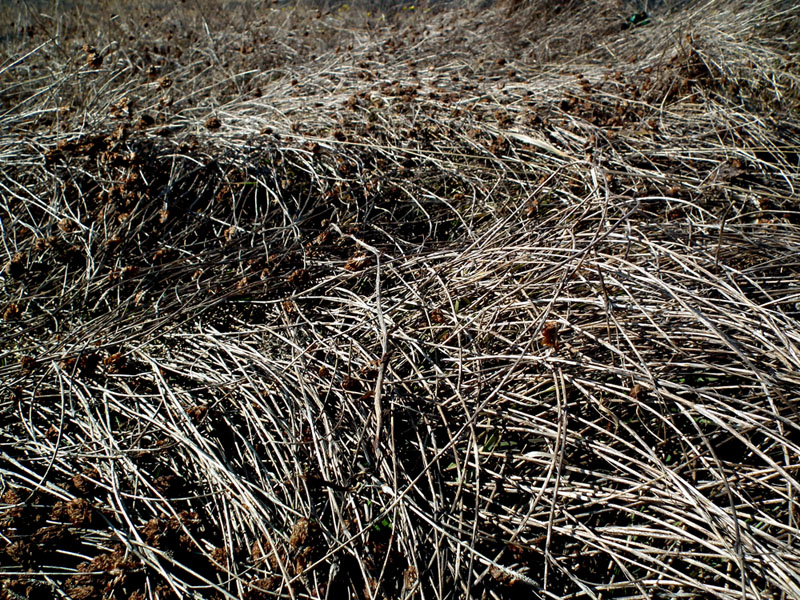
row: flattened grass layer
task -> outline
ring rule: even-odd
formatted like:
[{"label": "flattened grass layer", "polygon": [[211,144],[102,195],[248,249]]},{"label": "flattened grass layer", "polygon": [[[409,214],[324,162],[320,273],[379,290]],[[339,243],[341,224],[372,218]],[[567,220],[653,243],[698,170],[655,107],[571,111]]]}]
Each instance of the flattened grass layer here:
[{"label": "flattened grass layer", "polygon": [[466,9],[446,4],[393,7],[391,14],[368,7],[207,2],[104,6],[91,14],[78,7],[4,7],[0,75],[0,210],[2,215],[0,463],[0,566],[5,597],[140,598],[410,598],[513,597],[748,598],[799,597],[798,526],[800,244],[797,53],[800,10],[790,2],[666,2],[634,26],[613,2],[568,2],[557,14],[539,2]]}]

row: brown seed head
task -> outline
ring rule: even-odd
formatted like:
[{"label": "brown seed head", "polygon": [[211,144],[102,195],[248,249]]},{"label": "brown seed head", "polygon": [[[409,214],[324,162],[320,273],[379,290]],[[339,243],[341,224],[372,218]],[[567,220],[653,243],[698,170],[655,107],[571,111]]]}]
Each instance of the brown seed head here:
[{"label": "brown seed head", "polygon": [[215,116],[212,116],[207,118],[203,125],[210,130],[215,130],[221,128],[221,122],[219,118]]},{"label": "brown seed head", "polygon": [[3,314],[3,320],[6,321],[16,320],[20,316],[21,312],[19,306],[15,303],[10,303],[6,308]]},{"label": "brown seed head", "polygon": [[559,327],[557,323],[553,322],[547,322],[542,331],[542,342],[545,346],[552,347],[558,350],[558,335]]}]

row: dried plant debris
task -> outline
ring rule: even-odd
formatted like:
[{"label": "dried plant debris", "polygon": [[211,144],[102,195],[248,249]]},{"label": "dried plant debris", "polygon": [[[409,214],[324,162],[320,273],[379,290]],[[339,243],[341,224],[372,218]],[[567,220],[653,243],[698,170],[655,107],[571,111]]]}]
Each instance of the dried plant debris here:
[{"label": "dried plant debris", "polygon": [[709,598],[800,598],[798,463],[800,459],[800,118],[800,8],[789,1],[552,2],[525,0],[484,3],[124,3],[113,0],[90,15],[68,2],[45,16],[24,3],[0,6],[0,213],[3,257],[0,261],[0,599],[329,598]]}]

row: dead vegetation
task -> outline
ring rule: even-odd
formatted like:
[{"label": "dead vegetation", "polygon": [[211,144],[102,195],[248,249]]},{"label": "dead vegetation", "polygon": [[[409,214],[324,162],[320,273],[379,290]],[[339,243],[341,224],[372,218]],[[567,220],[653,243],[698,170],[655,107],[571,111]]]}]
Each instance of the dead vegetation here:
[{"label": "dead vegetation", "polygon": [[800,9],[791,2],[663,2],[642,26],[625,22],[629,4],[570,2],[556,16],[537,1],[514,7],[398,6],[389,14],[365,8],[248,3],[225,6],[209,1],[162,6],[107,5],[92,16],[69,7],[50,13],[27,2],[3,10],[3,62],[0,68],[0,187],[2,234],[0,361],[0,563],[3,598],[579,598],[799,598],[800,315],[799,108],[797,56]]}]

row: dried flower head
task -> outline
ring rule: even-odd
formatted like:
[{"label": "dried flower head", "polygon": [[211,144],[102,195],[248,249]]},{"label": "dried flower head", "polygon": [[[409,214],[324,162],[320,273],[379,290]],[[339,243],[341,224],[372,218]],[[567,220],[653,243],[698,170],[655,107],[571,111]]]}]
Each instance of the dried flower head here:
[{"label": "dried flower head", "polygon": [[14,279],[22,276],[25,271],[25,258],[23,254],[17,253],[6,265],[4,269],[5,274]]},{"label": "dried flower head", "polygon": [[6,308],[3,314],[3,321],[10,321],[19,318],[21,312],[17,303],[10,303]]},{"label": "dried flower head", "polygon": [[310,277],[308,271],[302,268],[298,268],[289,275],[287,279],[288,283],[295,287],[302,287],[306,285],[309,281]]},{"label": "dried flower head", "polygon": [[557,323],[553,322],[546,322],[542,331],[542,342],[545,346],[552,347],[558,350],[558,335],[559,327]]},{"label": "dried flower head", "polygon": [[211,130],[215,130],[221,128],[221,122],[219,118],[215,116],[211,116],[205,120],[204,125],[207,129]]},{"label": "dried flower head", "polygon": [[352,272],[360,271],[370,265],[370,256],[362,251],[356,251],[347,261],[344,267],[345,270]]},{"label": "dried flower head", "polygon": [[640,401],[646,397],[648,389],[643,386],[639,384],[635,384],[629,392],[629,396],[635,400]]},{"label": "dried flower head", "polygon": [[126,360],[122,353],[118,352],[105,357],[103,361],[104,364],[108,373],[119,373],[125,368]]}]

